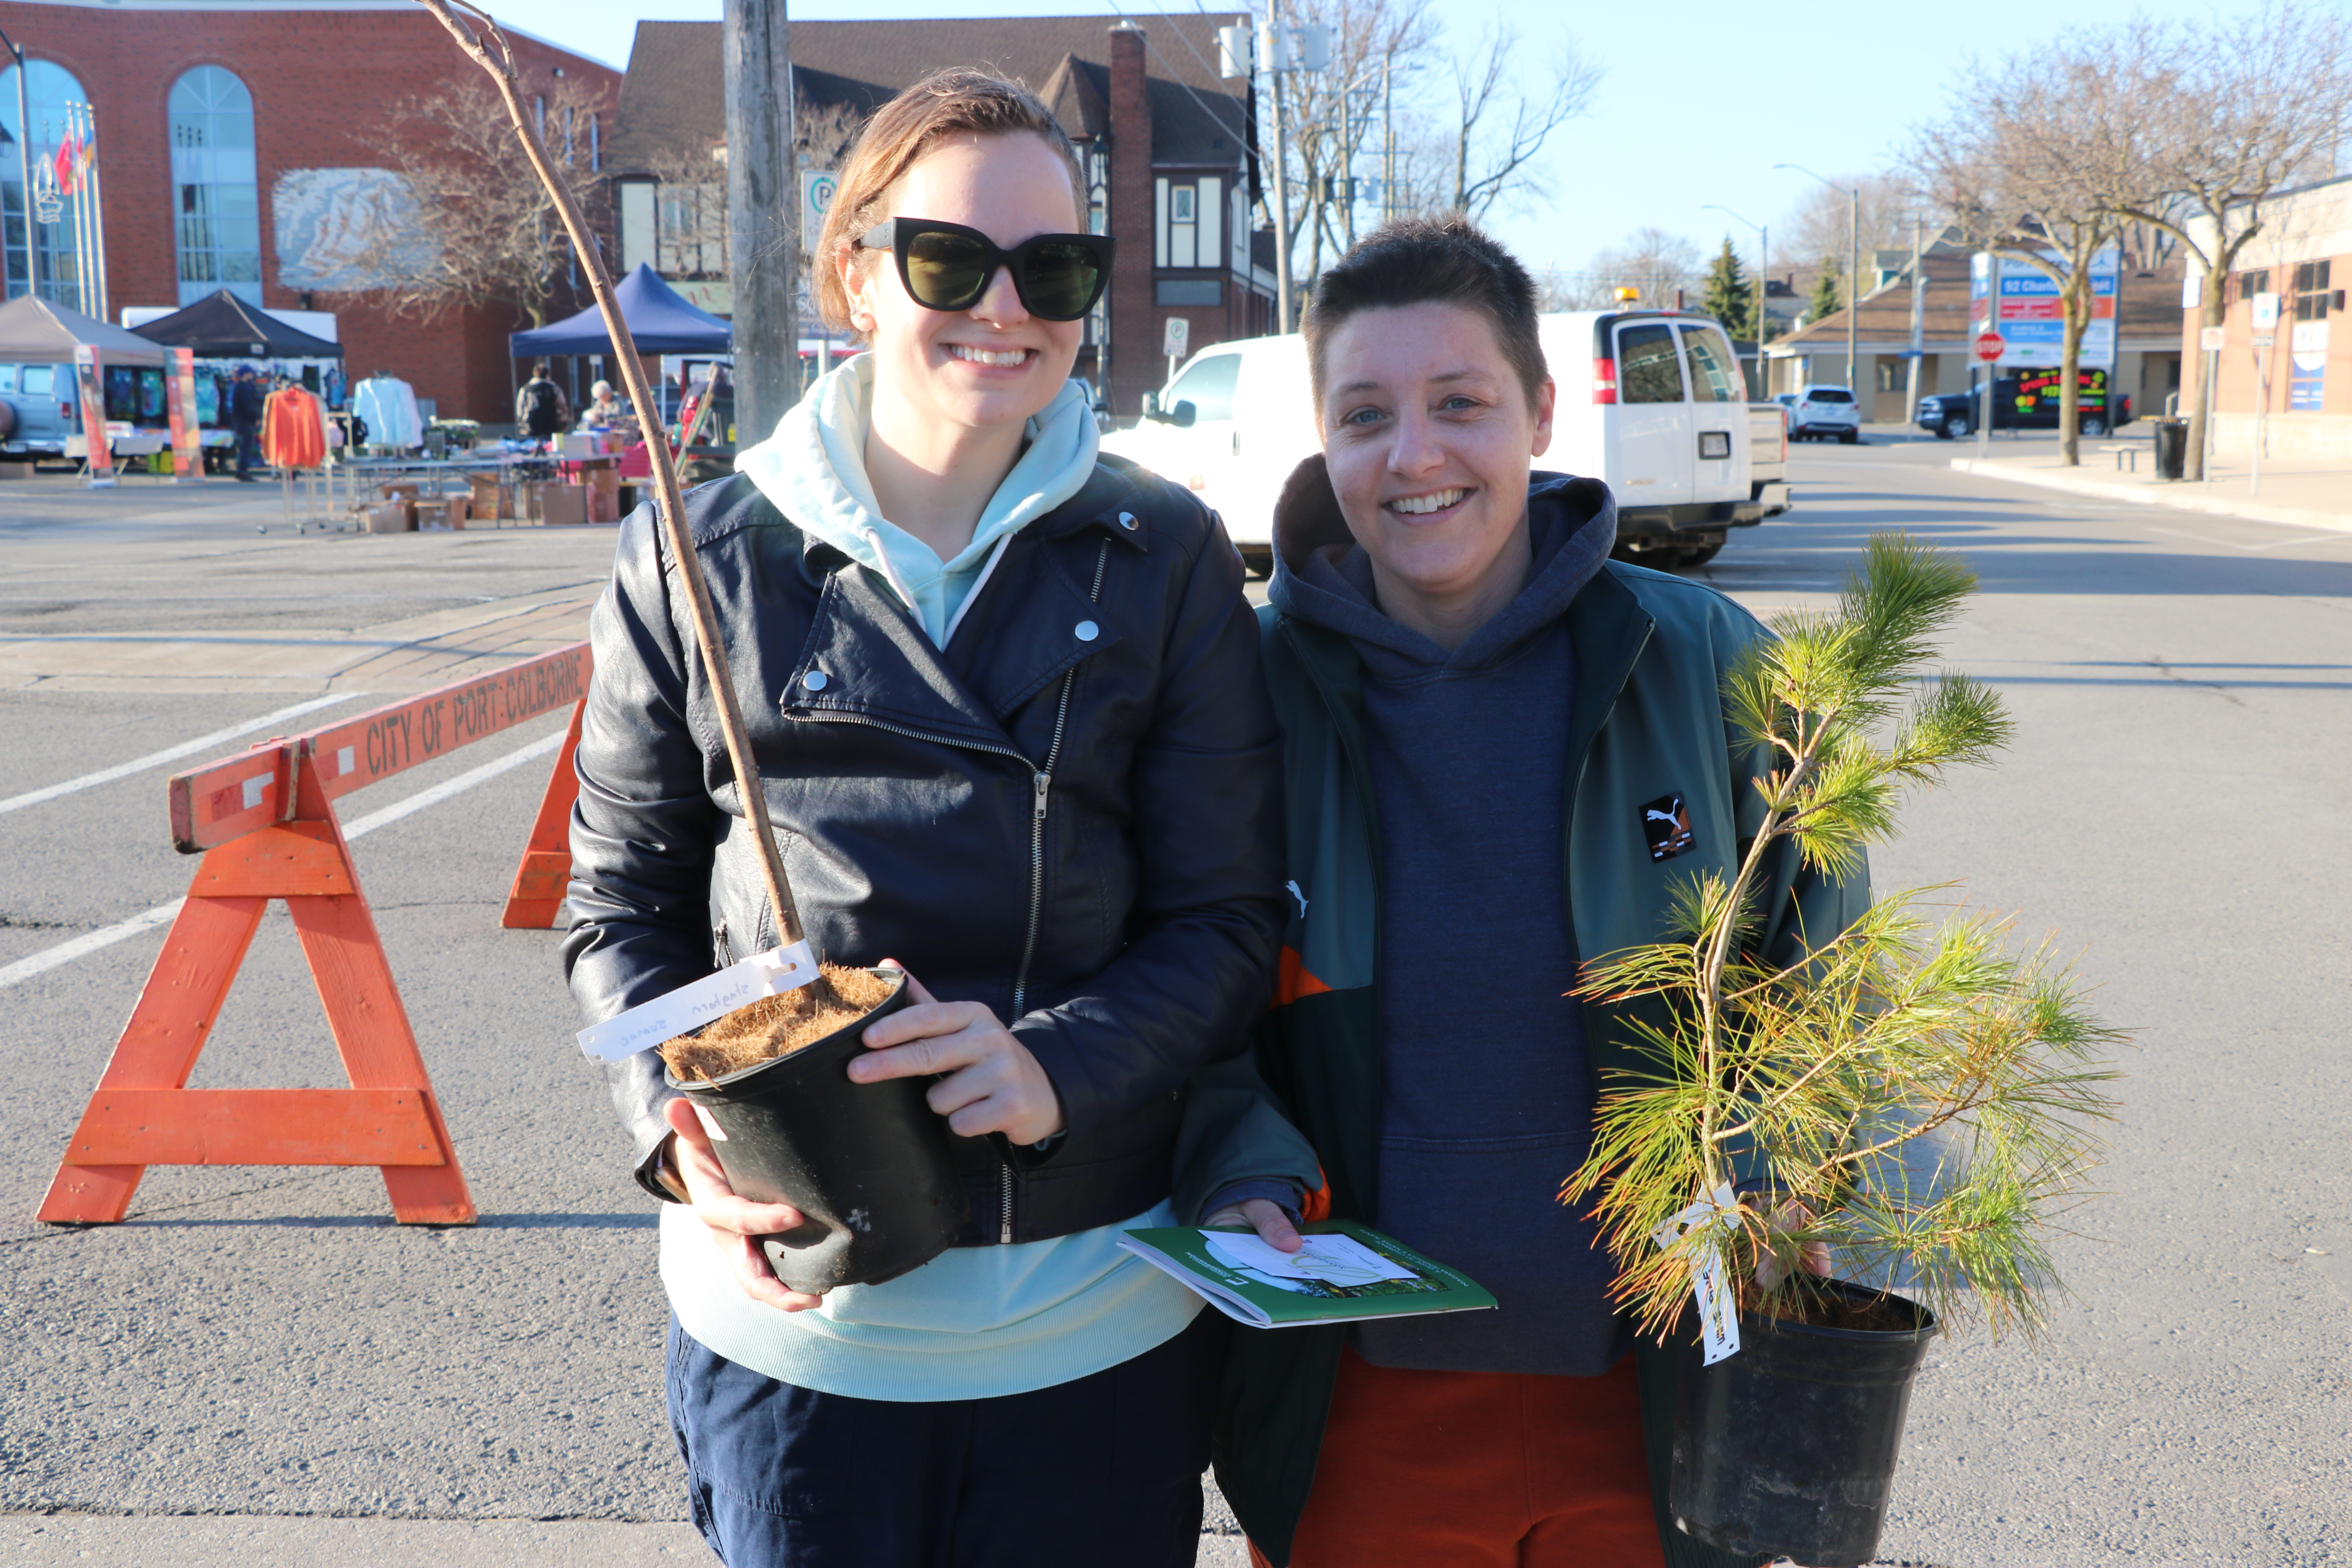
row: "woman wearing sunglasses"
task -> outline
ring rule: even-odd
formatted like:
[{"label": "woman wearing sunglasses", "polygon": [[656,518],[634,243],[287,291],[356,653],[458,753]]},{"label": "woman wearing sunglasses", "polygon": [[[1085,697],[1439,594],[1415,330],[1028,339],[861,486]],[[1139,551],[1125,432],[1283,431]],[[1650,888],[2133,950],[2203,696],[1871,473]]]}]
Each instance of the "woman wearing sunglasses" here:
[{"label": "woman wearing sunglasses", "polygon": [[[812,268],[818,306],[869,350],[822,378],[729,479],[697,489],[687,503],[809,937],[831,962],[905,964],[919,1004],[869,1028],[854,1079],[920,1078],[953,1135],[971,1208],[959,1245],[905,1278],[814,1297],[787,1292],[750,1238],[799,1224],[795,1212],[733,1195],[697,1121],[648,1053],[610,1069],[642,1184],[664,1197],[661,1271],[673,1310],[667,1392],[698,1527],[732,1568],[1191,1564],[1223,1338],[1193,1296],[1116,1248],[1121,1227],[1192,1221],[1170,1191],[1174,1143],[1193,1069],[1234,1052],[1271,989],[1280,912],[1277,741],[1235,552],[1190,494],[1097,452],[1091,408],[1068,373],[1108,273],[1112,242],[1090,233],[1073,150],[1045,108],[1017,86],[961,70],[929,78],[879,110],[847,163]],[[625,525],[614,580],[593,621],[596,668],[580,752],[568,973],[588,1016],[605,1018],[777,942],[677,587],[646,512]]]}]

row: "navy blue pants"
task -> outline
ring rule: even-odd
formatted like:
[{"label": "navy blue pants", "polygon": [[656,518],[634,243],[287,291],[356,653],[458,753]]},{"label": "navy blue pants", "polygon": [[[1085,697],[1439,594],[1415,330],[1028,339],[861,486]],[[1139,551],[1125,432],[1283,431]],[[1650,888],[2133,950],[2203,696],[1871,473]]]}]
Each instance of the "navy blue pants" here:
[{"label": "navy blue pants", "polygon": [[998,1398],[929,1403],[878,1401],[817,1393],[772,1379],[718,1355],[670,1324],[667,1399],[697,1528],[729,1568],[1190,1568],[1196,1559],[1210,1430],[1225,1349],[1225,1319],[1205,1310],[1177,1337],[1129,1362],[1068,1384]]}]

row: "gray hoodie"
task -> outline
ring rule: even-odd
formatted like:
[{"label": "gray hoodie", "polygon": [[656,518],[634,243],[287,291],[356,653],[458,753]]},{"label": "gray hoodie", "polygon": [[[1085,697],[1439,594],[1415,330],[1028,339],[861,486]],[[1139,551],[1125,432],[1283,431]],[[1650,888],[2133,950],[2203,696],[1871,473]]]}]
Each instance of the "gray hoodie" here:
[{"label": "gray hoodie", "polygon": [[1380,994],[1384,1090],[1376,1225],[1491,1288],[1500,1310],[1362,1325],[1352,1342],[1369,1361],[1390,1367],[1593,1376],[1603,1373],[1629,1345],[1605,1297],[1613,1272],[1591,1222],[1555,1201],[1559,1183],[1581,1163],[1592,1134],[1592,1089],[1580,1027],[1562,833],[1575,665],[1564,615],[1614,544],[1613,510],[1583,511],[1542,486],[1529,504],[1534,567],[1519,595],[1451,653],[1380,610],[1368,561],[1360,546],[1331,544],[1281,560],[1269,595],[1277,609],[1348,637],[1363,661],[1363,720],[1381,848]]}]

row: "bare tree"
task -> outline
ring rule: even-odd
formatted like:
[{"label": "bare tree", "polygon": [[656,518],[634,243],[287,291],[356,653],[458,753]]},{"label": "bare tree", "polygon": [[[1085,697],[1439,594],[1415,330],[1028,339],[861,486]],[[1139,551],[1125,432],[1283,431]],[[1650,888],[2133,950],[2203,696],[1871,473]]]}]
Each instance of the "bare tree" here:
[{"label": "bare tree", "polygon": [[[698,144],[673,144],[637,161],[631,174],[651,176],[656,184],[655,270],[667,278],[722,279],[730,276],[729,211],[726,174],[727,148],[722,141]],[[867,118],[853,105],[841,102],[810,103],[803,100],[795,105],[793,131],[796,171],[838,171]]]},{"label": "bare tree", "polygon": [[[2197,278],[2200,325],[2218,328],[2225,319],[2227,279],[2244,248],[2265,228],[2265,200],[2300,179],[2321,176],[2352,112],[2352,23],[2341,13],[2300,0],[2272,0],[2251,16],[2199,28],[2142,19],[2077,42],[2084,75],[2104,84],[2086,152],[2109,203],[2122,218],[2178,242]],[[2199,355],[2187,447],[2186,478],[2200,479],[2214,391]]]},{"label": "bare tree", "polygon": [[2097,176],[2085,152],[2105,112],[2099,102],[2106,88],[2091,75],[2083,54],[2064,42],[2005,57],[1993,66],[1973,60],[1963,69],[1948,119],[1916,135],[1908,160],[1925,195],[1979,248],[2022,261],[2053,280],[2063,321],[2059,426],[2063,463],[2079,465],[2078,406],[2080,348],[2093,311],[2091,267],[2095,255],[2116,238],[2121,228],[2113,194]]},{"label": "bare tree", "polygon": [[1285,72],[1286,141],[1291,167],[1289,230],[1294,247],[1303,242],[1307,249],[1307,279],[1320,272],[1327,244],[1336,255],[1355,240],[1356,171],[1361,159],[1380,148],[1383,78],[1392,99],[1407,99],[1417,74],[1427,69],[1438,30],[1427,14],[1429,0],[1291,0],[1285,5],[1285,25],[1326,26],[1330,30],[1331,59],[1321,72]]},{"label": "bare tree", "polygon": [[1622,244],[1597,252],[1579,274],[1547,273],[1544,281],[1547,310],[1601,309],[1615,304],[1619,289],[1635,289],[1642,303],[1670,306],[1677,290],[1695,292],[1699,285],[1702,269],[1700,248],[1689,239],[1649,226],[1633,231]]},{"label": "bare tree", "polygon": [[[1809,268],[1820,258],[1836,257],[1841,276],[1849,249],[1850,205],[1846,190],[1859,191],[1859,200],[1853,205],[1856,247],[1864,258],[1880,249],[1909,249],[1914,216],[1922,205],[1915,182],[1906,171],[1884,171],[1842,178],[1836,189],[1813,182],[1793,209],[1771,227],[1777,268]],[[1842,279],[1843,293],[1857,294],[1853,279]]]},{"label": "bare tree", "polygon": [[1604,74],[1601,68],[1583,57],[1572,38],[1560,39],[1542,73],[1544,87],[1531,93],[1518,88],[1517,65],[1522,41],[1516,28],[1501,24],[1486,32],[1468,55],[1455,58],[1449,65],[1456,109],[1452,132],[1454,155],[1452,190],[1446,205],[1473,218],[1482,218],[1500,199],[1539,195],[1547,187],[1534,162],[1555,130],[1587,110]]},{"label": "bare tree", "polygon": [[[472,73],[428,93],[398,100],[368,139],[383,149],[402,190],[402,199],[377,202],[353,218],[349,270],[373,281],[357,293],[394,317],[428,320],[453,309],[506,304],[533,327],[544,326],[553,307],[573,294],[571,253],[556,208],[509,126],[500,100],[487,79]],[[593,167],[591,118],[601,110],[601,99],[584,84],[558,79],[534,104],[554,168],[574,202],[601,220],[603,176]]]}]

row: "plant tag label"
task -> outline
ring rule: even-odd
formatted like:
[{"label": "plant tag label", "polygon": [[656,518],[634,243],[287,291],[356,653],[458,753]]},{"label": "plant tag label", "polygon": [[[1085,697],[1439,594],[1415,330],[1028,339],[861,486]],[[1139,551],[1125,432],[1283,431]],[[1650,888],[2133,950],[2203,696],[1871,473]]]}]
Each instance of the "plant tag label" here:
[{"label": "plant tag label", "polygon": [[[1710,1365],[1738,1352],[1740,1344],[1735,1293],[1729,1289],[1720,1240],[1701,1236],[1692,1264],[1692,1286],[1700,1321],[1704,1364]],[[1719,1185],[1709,1199],[1693,1204],[1655,1229],[1652,1237],[1662,1249],[1671,1248],[1693,1231],[1706,1231],[1735,1225],[1739,1202],[1729,1185]]]},{"label": "plant tag label", "polygon": [[715,1142],[729,1141],[729,1136],[717,1121],[702,1105],[689,1101],[690,1106],[707,1136]]},{"label": "plant tag label", "polygon": [[720,1017],[761,997],[784,994],[806,984],[816,977],[819,965],[805,941],[746,959],[576,1034],[584,1055],[609,1061],[619,1060]]}]

